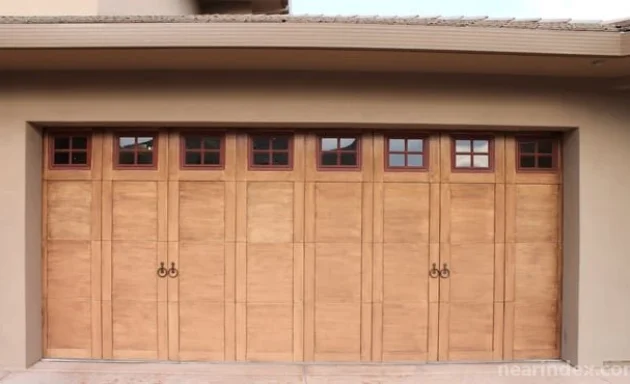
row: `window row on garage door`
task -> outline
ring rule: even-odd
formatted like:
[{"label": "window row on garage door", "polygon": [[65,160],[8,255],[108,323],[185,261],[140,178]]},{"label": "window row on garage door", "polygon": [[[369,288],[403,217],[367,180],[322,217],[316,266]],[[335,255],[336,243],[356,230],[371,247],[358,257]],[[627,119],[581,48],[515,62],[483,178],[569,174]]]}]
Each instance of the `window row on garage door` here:
[{"label": "window row on garage door", "polygon": [[524,136],[502,133],[470,135],[361,132],[323,135],[309,132],[275,133],[266,135],[232,131],[216,136],[171,130],[141,132],[104,130],[46,133],[44,153],[44,356],[68,358],[225,361],[401,361],[542,359],[559,357],[561,220],[561,181],[559,145],[551,135]]}]

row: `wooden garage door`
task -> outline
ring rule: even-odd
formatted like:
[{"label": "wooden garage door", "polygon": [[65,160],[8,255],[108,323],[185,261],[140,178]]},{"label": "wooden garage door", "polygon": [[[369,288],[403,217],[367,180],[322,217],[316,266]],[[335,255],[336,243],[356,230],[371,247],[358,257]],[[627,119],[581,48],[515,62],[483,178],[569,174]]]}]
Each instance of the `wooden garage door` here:
[{"label": "wooden garage door", "polygon": [[[454,170],[453,137],[449,134],[388,133],[358,132],[325,134],[297,132],[291,135],[292,166],[282,169],[251,169],[251,137],[245,132],[192,132],[192,136],[221,138],[220,167],[182,167],[187,131],[173,130],[140,132],[109,130],[90,132],[91,168],[50,168],[52,136],[47,135],[44,175],[44,298],[45,303],[44,348],[46,357],[204,361],[442,361],[553,358],[558,356],[561,177],[560,171],[518,172],[517,136],[491,133],[492,168],[488,170]],[[121,133],[154,139],[155,164],[131,169],[114,165]],[[425,170],[387,168],[390,139],[422,139]],[[358,166],[323,167],[317,160],[322,146],[336,138],[358,153]],[[161,278],[155,273],[161,264],[177,273]],[[431,268],[449,273],[430,277]]]}]

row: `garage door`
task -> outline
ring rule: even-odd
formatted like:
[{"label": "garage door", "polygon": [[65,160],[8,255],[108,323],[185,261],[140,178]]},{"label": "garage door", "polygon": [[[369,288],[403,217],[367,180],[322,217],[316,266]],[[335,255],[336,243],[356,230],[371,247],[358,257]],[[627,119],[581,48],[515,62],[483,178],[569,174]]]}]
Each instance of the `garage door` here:
[{"label": "garage door", "polygon": [[551,135],[469,134],[398,132],[303,132],[139,130],[50,131],[46,133],[44,177],[44,352],[46,357],[202,361],[413,361],[503,360],[558,357],[561,180],[559,144]]}]

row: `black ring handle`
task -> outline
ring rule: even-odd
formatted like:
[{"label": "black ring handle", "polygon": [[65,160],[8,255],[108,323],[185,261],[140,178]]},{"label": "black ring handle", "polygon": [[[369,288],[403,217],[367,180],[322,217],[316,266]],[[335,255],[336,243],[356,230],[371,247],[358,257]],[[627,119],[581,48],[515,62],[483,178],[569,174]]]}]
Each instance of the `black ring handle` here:
[{"label": "black ring handle", "polygon": [[178,277],[179,273],[178,269],[175,268],[175,263],[173,262],[171,263],[171,267],[168,271],[168,276],[172,278],[174,278]]},{"label": "black ring handle", "polygon": [[164,264],[166,263],[162,262],[161,261],[160,266],[157,270],[157,275],[162,278],[166,277],[168,275],[169,271],[165,268]]},{"label": "black ring handle", "polygon": [[448,267],[447,263],[444,263],[443,265],[443,269],[439,271],[441,279],[442,278],[449,278],[451,273]]},{"label": "black ring handle", "polygon": [[429,276],[432,278],[436,278],[440,276],[440,270],[437,269],[437,266],[435,262],[434,264],[433,262],[432,267],[429,272]]}]

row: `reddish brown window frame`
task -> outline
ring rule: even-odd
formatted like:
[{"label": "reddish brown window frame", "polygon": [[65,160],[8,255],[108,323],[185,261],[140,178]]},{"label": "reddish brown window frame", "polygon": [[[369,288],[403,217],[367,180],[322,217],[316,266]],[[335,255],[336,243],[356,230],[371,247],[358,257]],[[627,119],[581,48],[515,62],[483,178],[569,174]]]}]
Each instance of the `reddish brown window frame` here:
[{"label": "reddish brown window frame", "polygon": [[[428,135],[408,134],[397,134],[395,135],[391,135],[385,136],[384,150],[385,156],[385,170],[390,171],[417,172],[426,172],[429,168],[429,147],[428,143],[429,137]],[[405,141],[405,151],[391,151],[389,143],[392,139]],[[392,166],[390,163],[390,155],[403,155],[405,159],[405,166]],[[422,140],[422,151],[408,151],[408,140]],[[422,166],[408,166],[408,155],[422,155]]]},{"label": "reddish brown window frame", "polygon": [[[250,170],[289,171],[293,170],[294,146],[294,134],[291,132],[257,132],[248,134],[248,164]],[[273,146],[270,142],[269,149],[254,149],[254,139],[259,138],[273,138],[276,137],[284,137],[288,139],[288,149],[286,150],[273,149]],[[274,153],[286,153],[288,156],[288,165],[278,165],[270,164],[264,165],[254,164],[254,155],[258,153],[268,153],[271,161],[272,161]]]},{"label": "reddish brown window frame", "polygon": [[[334,134],[322,134],[317,136],[317,170],[327,171],[360,170],[362,165],[361,157],[362,155],[362,135],[355,133],[338,133]],[[353,139],[357,140],[357,145],[355,150],[342,150],[338,149],[333,151],[325,151],[328,152],[336,152],[337,158],[337,165],[326,165],[322,164],[322,157],[323,153],[322,144],[322,139],[337,139],[337,143],[339,148],[341,139]],[[341,155],[344,153],[355,153],[357,161],[355,165],[341,165]]]},{"label": "reddish brown window frame", "polygon": [[[48,154],[49,158],[48,161],[49,169],[76,169],[87,170],[91,169],[92,136],[92,132],[70,131],[56,131],[48,134]],[[55,164],[54,159],[55,153],[70,153],[70,164]],[[76,137],[84,137],[87,141],[85,150],[81,149],[77,150],[72,148],[72,139]],[[69,149],[63,150],[59,150],[55,149],[55,139],[66,137],[69,139]],[[86,152],[86,164],[72,164],[72,154],[78,152]]]},{"label": "reddish brown window frame", "polygon": [[[152,131],[129,131],[125,132],[118,132],[114,134],[113,151],[113,160],[114,168],[124,170],[145,169],[156,169],[158,164],[159,142],[159,136],[158,132]],[[133,152],[137,163],[137,156],[138,152],[152,152],[152,164],[120,164],[120,139],[124,137],[134,137],[136,145],[139,137],[153,137],[153,151],[140,151],[136,148],[132,151],[124,150],[121,152]]]},{"label": "reddish brown window frame", "polygon": [[[217,170],[224,169],[225,165],[225,133],[221,132],[182,132],[180,135],[180,168],[188,170],[203,169],[215,169]],[[186,164],[186,154],[189,152],[193,152],[200,153],[203,160],[203,154],[208,153],[219,153],[219,164]],[[204,144],[203,139],[209,137],[219,139],[220,147],[218,150],[204,148]],[[201,138],[201,149],[186,149],[186,138]]]},{"label": "reddish brown window frame", "polygon": [[[557,172],[559,165],[559,141],[557,137],[552,135],[520,135],[515,137],[516,149],[516,168],[518,172],[532,172],[536,173],[547,172]],[[552,148],[551,154],[546,154],[538,152],[539,144],[542,141],[547,141],[551,142]],[[536,167],[521,167],[521,160],[522,156],[534,156]],[[550,157],[552,161],[552,168],[542,168],[538,167],[538,159],[541,157]],[[531,142],[535,144],[535,152],[531,153],[525,153],[521,152],[521,143],[525,142]]]},{"label": "reddish brown window frame", "polygon": [[[494,136],[489,134],[456,134],[451,136],[451,170],[454,172],[493,172],[495,166],[494,162],[495,158],[494,151]],[[488,140],[488,167],[473,167],[474,155],[475,153],[472,148],[472,142],[471,145],[471,152],[456,152],[456,140],[468,140],[472,141],[477,140]],[[471,167],[457,167],[456,162],[456,155],[471,155]],[[485,153],[477,153],[480,155],[485,155]]]}]

